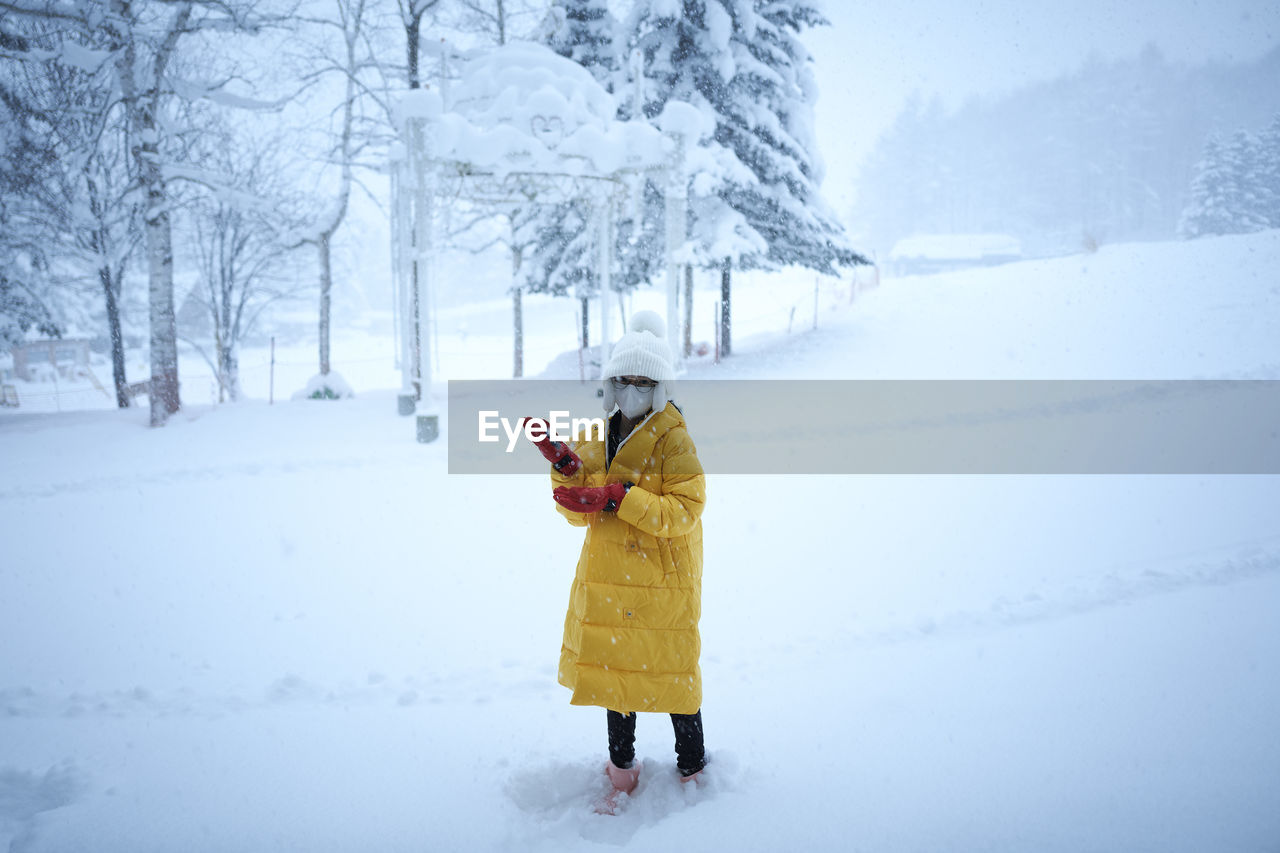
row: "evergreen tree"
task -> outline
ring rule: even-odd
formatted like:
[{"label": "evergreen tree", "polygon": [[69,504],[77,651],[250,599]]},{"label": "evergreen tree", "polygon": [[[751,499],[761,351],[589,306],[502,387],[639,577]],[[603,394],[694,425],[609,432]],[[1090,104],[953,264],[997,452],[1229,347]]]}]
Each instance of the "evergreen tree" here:
[{"label": "evergreen tree", "polygon": [[[827,24],[812,3],[799,0],[766,3],[751,0],[657,0],[638,5],[629,25],[633,42],[643,51],[646,77],[644,114],[655,118],[670,100],[687,101],[716,119],[712,142],[723,168],[695,180],[694,229],[703,263],[714,264],[729,256],[740,267],[799,264],[830,273],[835,266],[863,262],[849,246],[842,228],[817,193],[823,170],[816,149],[813,127],[813,103],[816,97],[811,56],[799,38],[805,28]],[[725,244],[723,222],[736,220],[736,241]],[[723,204],[706,204],[710,197]]]},{"label": "evergreen tree", "polygon": [[1258,189],[1259,183],[1258,154],[1260,146],[1254,136],[1245,131],[1237,131],[1225,142],[1215,138],[1209,141],[1192,183],[1190,204],[1184,211],[1178,233],[1186,239],[1209,235],[1248,233],[1268,228],[1268,222],[1263,209],[1266,200]]},{"label": "evergreen tree", "polygon": [[735,69],[726,86],[714,93],[723,96],[715,138],[731,150],[752,171],[754,181],[732,181],[722,196],[768,243],[767,261],[779,265],[796,264],[832,274],[836,265],[846,266],[864,262],[849,244],[841,226],[820,197],[818,188],[823,176],[813,126],[813,107],[817,94],[812,72],[812,57],[799,39],[805,28],[828,24],[813,4],[804,0],[764,3],[738,0],[725,6],[732,20],[731,54]]},{"label": "evergreen tree", "polygon": [[592,254],[595,240],[591,204],[578,200],[550,205],[534,205],[521,208],[513,216],[517,242],[528,246],[522,256],[520,274],[527,291],[559,295],[575,294],[584,297],[596,291],[595,268]]},{"label": "evergreen tree", "polygon": [[813,134],[813,102],[816,96],[809,54],[799,39],[805,28],[827,23],[807,0],[650,0],[636,5],[628,25],[632,43],[642,52],[644,63],[644,116],[657,118],[670,100],[685,101],[716,120],[708,150],[716,167],[706,168],[692,180],[690,234],[699,264],[721,268],[721,352],[731,352],[730,269],[797,264],[832,273],[835,266],[866,262],[849,245],[840,225],[823,204],[817,191],[822,175]]},{"label": "evergreen tree", "polygon": [[588,70],[611,94],[615,87],[614,77],[619,67],[614,38],[616,23],[604,0],[553,0],[550,19],[552,23],[543,41],[557,53],[573,60]]},{"label": "evergreen tree", "polygon": [[1276,114],[1268,128],[1258,138],[1257,171],[1258,192],[1261,196],[1262,215],[1266,222],[1266,228],[1280,228],[1280,114]]},{"label": "evergreen tree", "polygon": [[[642,0],[635,5],[625,25],[627,47],[639,52],[642,62],[641,80],[625,80],[628,69],[618,68],[620,51],[607,46],[614,25],[602,0],[558,0],[559,13],[546,41],[558,52],[582,64],[619,97],[619,119],[643,118],[656,122],[670,101],[684,101],[715,120],[714,134],[697,155],[700,170],[691,182],[689,232],[697,264],[712,268],[802,265],[830,273],[837,266],[863,262],[817,193],[823,170],[814,141],[812,59],[799,38],[805,28],[826,23],[810,1],[764,2],[757,0]],[[537,246],[526,272],[529,289],[595,291],[589,214],[562,204],[551,212],[526,216],[520,227],[535,229]],[[665,237],[662,189],[649,181],[636,181],[642,185],[620,212],[616,235],[617,287],[628,288],[650,280],[662,266]]]},{"label": "evergreen tree", "polygon": [[[736,69],[731,53],[730,37],[733,21],[724,4],[733,0],[643,0],[636,5],[627,24],[629,43],[642,54],[642,78],[630,84],[639,89],[640,111],[645,118],[656,121],[670,101],[682,101],[695,107],[700,113],[716,117],[716,131],[708,152],[718,168],[705,170],[691,181],[689,226],[698,263],[706,267],[716,267],[728,260],[738,265],[761,266],[768,244],[740,212],[735,212],[725,197],[732,186],[749,182],[754,178],[732,149],[723,144],[722,122],[728,121],[722,111],[728,100],[728,85]],[[635,108],[629,101],[623,108],[624,117],[630,117]]]}]

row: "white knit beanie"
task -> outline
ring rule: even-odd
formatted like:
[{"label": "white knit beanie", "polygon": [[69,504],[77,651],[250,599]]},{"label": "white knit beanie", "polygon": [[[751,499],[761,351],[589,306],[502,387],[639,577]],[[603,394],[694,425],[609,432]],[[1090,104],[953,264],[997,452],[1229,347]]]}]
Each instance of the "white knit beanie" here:
[{"label": "white knit beanie", "polygon": [[614,390],[611,379],[620,376],[643,376],[659,383],[654,390],[653,411],[661,411],[670,399],[671,383],[675,376],[672,353],[665,336],[665,324],[660,315],[650,310],[641,310],[632,315],[627,331],[614,346],[609,359],[602,372],[603,402],[605,411],[611,413],[615,407]]}]

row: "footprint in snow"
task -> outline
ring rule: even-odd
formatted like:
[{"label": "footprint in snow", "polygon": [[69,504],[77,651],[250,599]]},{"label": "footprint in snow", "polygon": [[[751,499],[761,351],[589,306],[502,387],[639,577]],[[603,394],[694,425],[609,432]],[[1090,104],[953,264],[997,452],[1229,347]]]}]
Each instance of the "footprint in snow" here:
[{"label": "footprint in snow", "polygon": [[615,815],[597,815],[596,806],[611,789],[603,768],[607,757],[529,766],[512,772],[505,786],[505,793],[527,818],[528,822],[514,829],[526,847],[534,836],[554,847],[557,840],[568,842],[581,839],[602,843],[622,845],[642,829],[735,788],[739,773],[737,759],[730,753],[717,751],[702,777],[694,783],[682,783],[672,758],[637,758],[642,768],[637,789],[630,795],[621,795]]},{"label": "footprint in snow", "polygon": [[86,787],[86,782],[73,765],[63,764],[51,768],[42,775],[9,767],[0,767],[0,848],[16,853],[31,849],[36,837],[41,815],[75,802]]}]

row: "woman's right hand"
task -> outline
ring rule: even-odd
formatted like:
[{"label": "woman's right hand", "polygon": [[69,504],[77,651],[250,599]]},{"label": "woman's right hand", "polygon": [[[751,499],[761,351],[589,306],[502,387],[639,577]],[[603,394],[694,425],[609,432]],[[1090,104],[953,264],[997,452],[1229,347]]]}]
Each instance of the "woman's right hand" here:
[{"label": "woman's right hand", "polygon": [[[520,429],[532,442],[539,451],[562,476],[569,477],[577,472],[581,464],[579,457],[564,442],[554,441],[550,438],[550,428],[544,419],[533,417],[521,418]],[[541,433],[542,439],[533,439],[534,431]]]}]

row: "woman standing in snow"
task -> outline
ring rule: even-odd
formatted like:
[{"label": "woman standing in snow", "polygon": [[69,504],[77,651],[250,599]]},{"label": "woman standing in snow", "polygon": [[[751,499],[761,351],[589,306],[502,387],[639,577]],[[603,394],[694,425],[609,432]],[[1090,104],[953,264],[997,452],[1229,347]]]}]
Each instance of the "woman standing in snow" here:
[{"label": "woman standing in snow", "polygon": [[702,729],[699,622],[702,563],[702,532],[700,518],[705,500],[705,478],[680,409],[670,400],[673,360],[661,318],[651,310],[635,313],[603,371],[604,405],[609,416],[607,438],[583,441],[574,448],[546,439],[536,446],[552,464],[553,495],[559,510],[571,524],[587,528],[572,587],[558,674],[559,682],[573,691],[571,703],[606,707],[610,759],[605,768],[613,789],[602,808],[611,814],[619,794],[635,790],[641,769],[634,764],[636,711],[669,713],[674,727],[678,768],[683,782],[697,778],[706,764]]}]

